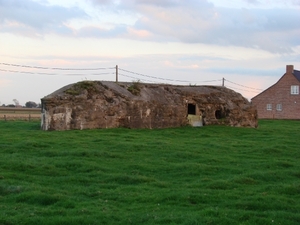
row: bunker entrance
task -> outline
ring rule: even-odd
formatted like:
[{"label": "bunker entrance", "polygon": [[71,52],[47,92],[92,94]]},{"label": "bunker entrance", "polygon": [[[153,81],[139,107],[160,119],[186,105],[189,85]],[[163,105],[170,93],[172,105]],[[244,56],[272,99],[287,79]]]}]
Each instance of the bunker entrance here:
[{"label": "bunker entrance", "polygon": [[215,113],[215,118],[218,119],[224,119],[226,116],[224,111],[220,110],[216,110]]},{"label": "bunker entrance", "polygon": [[191,115],[196,115],[196,105],[192,104],[188,104],[188,114]]}]

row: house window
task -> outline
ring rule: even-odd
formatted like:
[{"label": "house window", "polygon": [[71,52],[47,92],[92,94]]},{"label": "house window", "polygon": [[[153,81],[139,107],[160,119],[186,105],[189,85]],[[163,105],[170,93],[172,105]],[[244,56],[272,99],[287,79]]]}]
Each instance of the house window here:
[{"label": "house window", "polygon": [[272,104],[267,104],[267,110],[272,110]]},{"label": "house window", "polygon": [[277,104],[276,107],[277,112],[278,111],[282,111],[282,104]]},{"label": "house window", "polygon": [[298,95],[299,93],[299,85],[292,85],[291,88],[291,94],[294,95]]}]

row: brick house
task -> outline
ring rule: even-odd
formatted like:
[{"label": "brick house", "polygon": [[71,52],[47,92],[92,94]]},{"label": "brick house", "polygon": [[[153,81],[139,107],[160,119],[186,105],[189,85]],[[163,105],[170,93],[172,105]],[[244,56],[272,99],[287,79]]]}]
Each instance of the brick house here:
[{"label": "brick house", "polygon": [[251,99],[253,105],[257,107],[258,118],[263,119],[300,119],[300,96],[299,92],[300,80],[300,71],[294,70],[294,65],[286,65],[286,73],[273,85],[256,96]]}]

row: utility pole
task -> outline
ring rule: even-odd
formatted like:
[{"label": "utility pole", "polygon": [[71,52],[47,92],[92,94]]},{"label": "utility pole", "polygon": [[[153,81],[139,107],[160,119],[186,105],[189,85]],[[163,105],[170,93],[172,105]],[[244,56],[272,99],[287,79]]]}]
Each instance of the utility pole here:
[{"label": "utility pole", "polygon": [[224,88],[225,79],[224,77],[222,80],[222,85]]},{"label": "utility pole", "polygon": [[116,65],[116,83],[118,83],[118,65]]}]

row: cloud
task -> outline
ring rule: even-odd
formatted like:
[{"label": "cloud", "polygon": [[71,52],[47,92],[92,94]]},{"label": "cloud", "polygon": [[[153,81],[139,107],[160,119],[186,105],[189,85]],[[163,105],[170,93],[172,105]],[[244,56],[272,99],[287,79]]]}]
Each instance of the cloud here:
[{"label": "cloud", "polygon": [[113,1],[109,0],[87,0],[97,5],[106,5],[113,4]]},{"label": "cloud", "polygon": [[[261,8],[267,4],[263,1],[253,0],[242,1],[256,7],[252,8],[232,8],[218,7],[207,0],[188,0],[184,1],[178,0],[129,0],[125,1],[93,0],[85,0],[97,6],[92,8],[93,12],[89,16],[84,10],[90,10],[73,7],[68,8],[60,6],[46,5],[29,0],[9,0],[0,0],[0,32],[4,32],[37,37],[51,33],[72,37],[91,38],[118,38],[158,42],[176,42],[206,44],[222,46],[234,46],[258,49],[274,53],[284,54],[293,52],[295,47],[300,45],[300,28],[298,24],[300,20],[299,9],[287,7],[283,8]],[[298,0],[288,0],[286,4],[300,5]],[[79,27],[75,25],[75,19],[82,19]]]},{"label": "cloud", "polygon": [[[284,8],[288,7],[289,8],[293,8],[295,5],[296,7],[300,5],[300,1],[298,0],[284,0],[286,1],[278,0],[243,0],[239,2],[241,4],[236,4],[236,2],[230,5],[235,5],[239,7],[240,8],[245,6],[253,8],[276,8],[274,7],[280,8]],[[218,2],[221,0],[210,0],[214,2]],[[228,4],[227,1],[226,3]]]},{"label": "cloud", "polygon": [[257,0],[243,0],[246,2],[250,4],[259,4],[259,1]]},{"label": "cloud", "polygon": [[104,38],[117,38],[127,34],[127,27],[124,25],[117,25],[110,28],[106,28],[98,26],[85,26],[76,31],[76,36],[79,37],[85,37]]},{"label": "cloud", "polygon": [[133,3],[137,5],[150,5],[157,6],[165,8],[166,7],[172,7],[180,5],[180,1],[178,0],[134,0]]},{"label": "cloud", "polygon": [[295,46],[300,45],[300,39],[295,40],[295,35],[300,32],[299,26],[296,21],[299,21],[300,17],[297,10],[275,10],[267,9],[261,10],[251,9],[243,9],[239,10],[231,9],[221,9],[219,12],[219,17],[215,24],[215,28],[212,28],[209,32],[209,39],[213,42],[217,44],[232,45],[252,48],[256,48],[276,53],[285,53],[292,52],[293,45]]},{"label": "cloud", "polygon": [[26,36],[39,36],[46,33],[70,34],[71,30],[65,25],[69,20],[76,18],[82,18],[88,16],[85,12],[75,7],[69,8],[65,8],[60,6],[56,6],[44,5],[40,3],[29,0],[22,1],[14,0],[7,1],[5,0],[0,0],[0,22],[1,32],[8,32],[13,33],[22,34]]},{"label": "cloud", "polygon": [[228,46],[237,46],[251,48],[256,48],[276,53],[287,53],[292,52],[292,47],[300,44],[300,40],[296,38],[300,31],[298,24],[300,17],[298,10],[294,9],[241,9],[219,8],[205,1],[198,2],[190,0],[183,2],[174,4],[172,8],[162,8],[154,3],[147,6],[147,7],[139,5],[135,6],[141,15],[140,19],[136,22],[135,26],[140,29],[144,29],[159,36],[168,37],[170,41],[175,40],[187,43],[195,43],[212,44]]},{"label": "cloud", "polygon": [[141,15],[134,26],[138,29],[142,29],[161,37],[166,37],[171,41],[179,41],[187,43],[195,43],[212,44],[228,46],[237,46],[251,48],[256,48],[276,53],[291,53],[293,46],[300,45],[300,40],[296,38],[300,34],[300,29],[297,22],[300,20],[300,15],[297,9],[241,9],[219,8],[205,1],[200,2],[189,0],[184,2],[174,4],[170,7],[163,8],[155,3],[146,5],[139,4],[135,6],[135,10],[138,10]]},{"label": "cloud", "polygon": [[181,0],[128,0],[125,2],[120,1],[102,0],[86,0],[93,3],[99,6],[118,5],[122,5],[122,7],[134,6],[141,5],[152,5],[161,7],[165,8],[166,7],[170,7],[174,6],[179,5],[180,1]]},{"label": "cloud", "polygon": [[249,75],[258,76],[256,75],[265,76],[272,76],[276,75],[276,76],[281,74],[281,68],[271,69],[266,69],[266,70],[251,68],[237,67],[231,68],[221,67],[217,67],[215,68],[211,68],[207,69],[207,71],[222,74],[227,75],[231,75],[235,74],[236,75]]},{"label": "cloud", "polygon": [[139,30],[131,28],[127,28],[129,29],[127,31],[129,35],[131,38],[131,36],[139,38],[147,38],[152,36],[152,35],[149,31],[145,30]]}]

